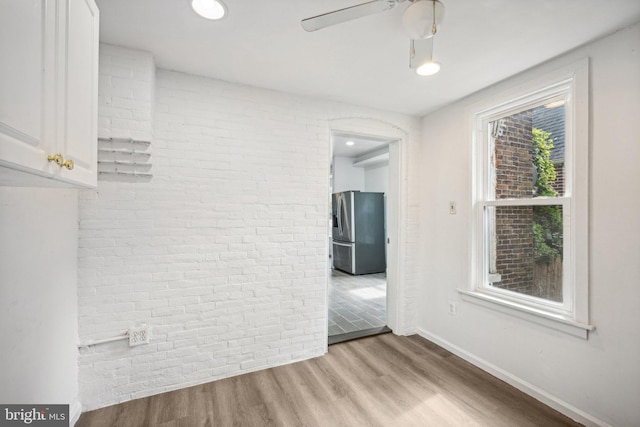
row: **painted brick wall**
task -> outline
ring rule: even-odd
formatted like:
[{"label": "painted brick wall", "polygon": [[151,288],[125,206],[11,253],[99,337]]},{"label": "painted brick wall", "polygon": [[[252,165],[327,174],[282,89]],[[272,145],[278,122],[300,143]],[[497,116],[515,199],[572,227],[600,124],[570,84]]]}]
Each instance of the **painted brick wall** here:
[{"label": "painted brick wall", "polygon": [[153,98],[155,82],[155,65],[153,57],[150,53],[107,44],[100,44],[99,75],[99,90],[98,103],[99,107],[98,130],[98,137],[129,138],[143,140],[151,140],[152,133]]},{"label": "painted brick wall", "polygon": [[[80,357],[80,392],[86,410],[323,354],[326,340],[327,229],[329,150],[329,120],[344,117],[365,117],[393,123],[411,132],[407,149],[414,150],[419,137],[419,124],[416,118],[305,98],[158,69],[150,98],[145,90],[154,79],[136,68],[151,59],[148,54],[101,45],[101,64],[100,115],[103,133],[119,131],[153,132],[153,179],[149,182],[99,182],[98,189],[80,192],[79,325],[81,339],[108,337],[139,323],[151,325],[151,344],[133,348],[121,341],[82,350]],[[128,98],[132,114],[109,108],[106,99]],[[416,202],[411,202],[405,216],[415,215]],[[411,306],[403,323],[408,324],[415,316]],[[114,69],[130,78],[114,79]],[[416,294],[410,283],[405,297]],[[118,82],[128,88],[123,93]]]}]

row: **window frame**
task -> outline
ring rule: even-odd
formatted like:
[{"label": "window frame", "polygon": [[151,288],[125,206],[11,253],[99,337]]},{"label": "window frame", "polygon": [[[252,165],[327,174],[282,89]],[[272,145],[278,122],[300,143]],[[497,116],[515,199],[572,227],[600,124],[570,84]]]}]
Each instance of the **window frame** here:
[{"label": "window frame", "polygon": [[[588,246],[589,106],[589,62],[586,58],[564,68],[524,83],[495,97],[493,101],[477,105],[472,109],[471,116],[472,166],[472,216],[470,250],[470,273],[467,287],[460,290],[463,300],[473,302],[587,339],[589,331],[596,328],[588,322]],[[489,245],[491,236],[485,209],[490,206],[529,206],[534,205],[561,205],[563,212],[563,302],[559,303],[491,286],[488,282],[490,249]],[[565,100],[565,193],[556,197],[541,197],[518,199],[497,199],[489,197],[491,192],[489,184],[491,167],[489,126],[491,122],[559,99]]]}]

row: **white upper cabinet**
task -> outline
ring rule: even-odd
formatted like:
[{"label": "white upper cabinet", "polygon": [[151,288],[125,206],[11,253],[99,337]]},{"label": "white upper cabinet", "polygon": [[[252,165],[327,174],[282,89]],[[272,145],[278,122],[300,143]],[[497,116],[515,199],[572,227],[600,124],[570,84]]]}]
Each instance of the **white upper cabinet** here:
[{"label": "white upper cabinet", "polygon": [[[1,0],[0,5],[0,164],[0,184],[21,185],[24,176],[29,185],[50,185],[51,180],[84,187],[95,187],[97,172],[97,112],[99,12],[93,0]],[[29,174],[14,174],[10,170],[18,170]],[[34,175],[50,179],[33,180]]]},{"label": "white upper cabinet", "polygon": [[63,153],[65,160],[69,159],[74,161],[74,170],[69,170],[63,167],[60,171],[62,177],[70,181],[96,186],[97,173],[97,130],[98,70],[99,18],[98,10],[93,0],[67,0],[66,46],[65,95],[64,116],[61,121],[64,125],[63,132],[59,139],[62,145],[59,151]]},{"label": "white upper cabinet", "polygon": [[55,151],[55,124],[53,119],[55,91],[55,8],[48,2],[37,0],[10,0],[0,2],[0,73],[0,161],[4,165],[14,165],[24,170],[38,171],[42,174],[53,175],[55,169],[47,162],[47,153]]}]

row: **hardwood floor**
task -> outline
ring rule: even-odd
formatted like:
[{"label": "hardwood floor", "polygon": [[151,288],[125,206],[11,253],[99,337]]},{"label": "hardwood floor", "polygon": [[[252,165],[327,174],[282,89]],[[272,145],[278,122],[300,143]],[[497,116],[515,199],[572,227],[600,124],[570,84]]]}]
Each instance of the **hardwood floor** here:
[{"label": "hardwood floor", "polygon": [[325,356],[284,366],[260,371],[132,401],[82,414],[75,427],[149,426],[176,427],[221,426],[386,426],[489,426],[493,427],[556,426],[575,426],[579,424],[432,343],[418,336],[403,337],[387,334],[333,345]]}]

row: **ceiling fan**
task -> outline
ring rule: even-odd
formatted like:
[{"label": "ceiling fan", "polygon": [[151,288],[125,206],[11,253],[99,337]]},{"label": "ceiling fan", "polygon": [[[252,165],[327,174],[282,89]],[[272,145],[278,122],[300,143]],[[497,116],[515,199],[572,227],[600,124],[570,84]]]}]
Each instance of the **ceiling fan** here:
[{"label": "ceiling fan", "polygon": [[418,74],[423,75],[433,74],[439,70],[440,64],[433,61],[433,37],[438,31],[444,17],[445,9],[443,3],[438,0],[374,0],[368,2],[326,13],[302,20],[301,24],[304,30],[310,32],[378,13],[390,10],[402,3],[407,2],[411,3],[404,11],[402,20],[404,28],[410,39],[410,68],[415,69]]}]

